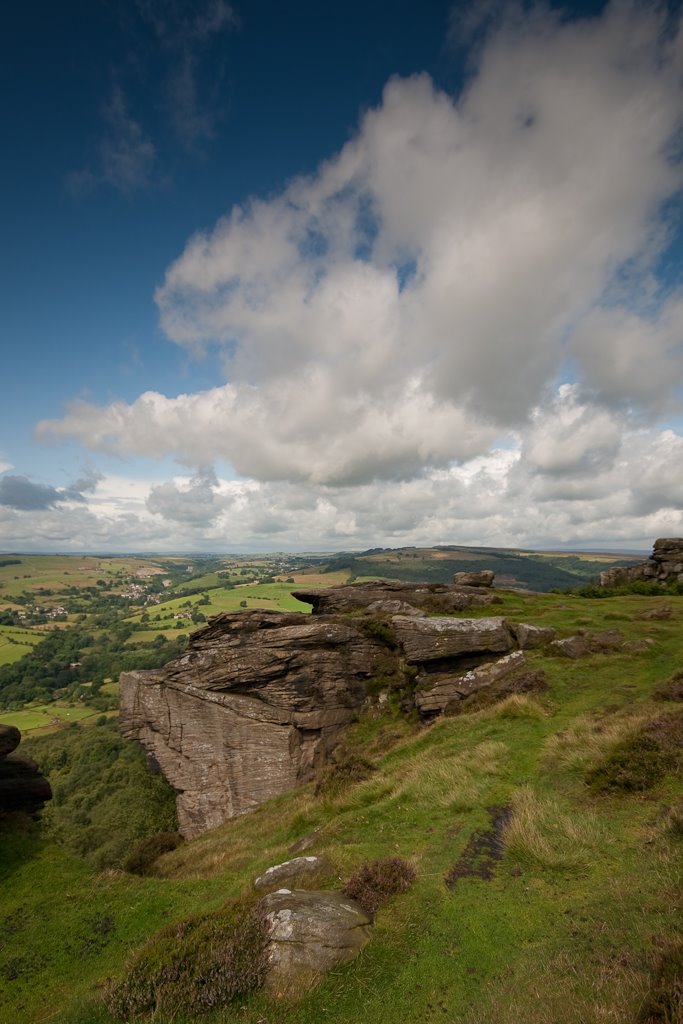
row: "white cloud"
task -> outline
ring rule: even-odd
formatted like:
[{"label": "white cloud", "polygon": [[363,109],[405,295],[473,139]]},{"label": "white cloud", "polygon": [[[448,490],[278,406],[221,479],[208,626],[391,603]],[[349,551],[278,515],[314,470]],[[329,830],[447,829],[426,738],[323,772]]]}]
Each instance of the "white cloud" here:
[{"label": "white cloud", "polygon": [[[666,35],[662,12],[651,6],[614,3],[598,19],[565,23],[542,10],[503,19],[489,36],[467,89],[456,100],[438,91],[425,74],[388,82],[380,106],[366,113],[354,137],[311,176],[292,181],[279,196],[236,207],[210,231],[192,238],[156,293],[163,327],[170,340],[196,354],[211,344],[222,350],[226,381],[199,393],[167,397],[151,390],[129,404],[71,403],[63,419],[38,425],[40,438],[76,437],[93,450],[158,457],[174,454],[195,472],[194,478],[162,485],[149,494],[148,509],[184,530],[203,529],[202,542],[211,543],[230,531],[245,539],[262,533],[307,545],[341,536],[374,542],[378,535],[504,542],[512,536],[561,540],[642,538],[661,523],[680,524],[677,487],[638,486],[666,457],[678,459],[677,436],[638,428],[675,407],[683,377],[681,296],[662,298],[655,271],[666,237],[665,206],[683,184],[683,168],[670,155],[683,113],[683,36]],[[251,482],[228,499],[203,469],[220,458]],[[576,383],[556,390],[567,365],[576,369]],[[494,441],[511,434],[513,446],[502,456]],[[288,510],[295,495],[305,509]]]}]

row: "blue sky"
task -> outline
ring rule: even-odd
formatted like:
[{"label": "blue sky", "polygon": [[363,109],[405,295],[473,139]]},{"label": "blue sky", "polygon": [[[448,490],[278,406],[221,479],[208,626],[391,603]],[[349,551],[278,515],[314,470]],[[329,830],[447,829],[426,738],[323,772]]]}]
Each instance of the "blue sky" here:
[{"label": "blue sky", "polygon": [[2,37],[3,97],[3,401],[0,407],[0,550],[220,550],[328,549],[410,543],[458,543],[584,547],[648,547],[656,535],[681,533],[683,330],[680,131],[683,108],[680,8],[629,3],[560,6],[388,2],[344,4],[157,0],[121,0],[117,3],[39,5],[5,14]]}]

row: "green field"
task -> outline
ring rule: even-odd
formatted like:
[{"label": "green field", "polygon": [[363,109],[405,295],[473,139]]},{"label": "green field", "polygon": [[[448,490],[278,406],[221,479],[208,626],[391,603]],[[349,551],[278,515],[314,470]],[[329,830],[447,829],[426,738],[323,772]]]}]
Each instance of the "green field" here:
[{"label": "green field", "polygon": [[4,712],[0,713],[0,724],[16,726],[24,735],[34,731],[57,727],[73,722],[79,722],[92,717],[96,717],[101,713],[86,706],[74,704],[62,704],[56,703],[28,705],[21,710]]},{"label": "green field", "polygon": [[40,639],[40,635],[33,631],[18,627],[0,625],[0,665],[11,664],[18,660],[31,650]]}]

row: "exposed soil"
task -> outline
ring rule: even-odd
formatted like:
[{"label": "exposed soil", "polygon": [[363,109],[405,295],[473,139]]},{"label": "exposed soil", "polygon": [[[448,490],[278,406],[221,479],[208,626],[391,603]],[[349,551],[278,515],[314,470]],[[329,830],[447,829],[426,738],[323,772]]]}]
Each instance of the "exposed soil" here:
[{"label": "exposed soil", "polygon": [[486,807],[491,821],[490,829],[474,831],[457,862],[445,877],[445,883],[450,889],[454,888],[458,880],[464,878],[476,878],[487,881],[492,878],[498,861],[502,858],[505,849],[502,838],[503,829],[511,817],[511,806]]}]

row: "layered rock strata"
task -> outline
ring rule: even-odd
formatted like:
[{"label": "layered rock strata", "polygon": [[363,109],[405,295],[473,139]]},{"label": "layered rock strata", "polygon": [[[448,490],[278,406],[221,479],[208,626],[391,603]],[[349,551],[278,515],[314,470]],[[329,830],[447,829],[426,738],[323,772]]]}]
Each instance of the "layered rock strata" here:
[{"label": "layered rock strata", "polygon": [[[448,711],[454,700],[491,685],[506,668],[506,659],[519,645],[514,630],[501,616],[474,618],[425,615],[434,600],[451,611],[454,602],[478,600],[468,589],[441,585],[367,584],[297,594],[315,606],[313,615],[257,611],[218,614],[206,627],[193,634],[186,653],[162,669],[121,674],[121,727],[125,736],[138,740],[178,793],[177,803],[180,831],[189,838],[315,777],[337,745],[344,730],[371,693],[388,688],[398,691],[404,706],[416,707],[425,718]],[[489,600],[495,596],[481,588],[477,596]]]},{"label": "layered rock strata", "polygon": [[372,676],[376,660],[385,650],[383,643],[367,637],[357,625],[323,616],[255,611],[220,615],[192,636],[187,652],[161,670],[129,672],[121,675],[121,727],[125,736],[138,740],[178,793],[177,808],[181,833],[191,837],[315,777],[365,696],[365,682]]},{"label": "layered rock strata", "polygon": [[600,585],[605,587],[622,585],[638,580],[659,582],[664,585],[674,582],[683,582],[683,538],[661,538],[654,542],[653,553],[647,561],[634,566],[605,570],[600,575]]},{"label": "layered rock strata", "polygon": [[412,609],[411,614],[421,611],[434,614],[449,614],[501,602],[500,597],[479,586],[469,586],[442,584],[415,584],[381,581],[373,581],[324,589],[301,590],[294,592],[294,597],[312,606],[314,613],[347,613],[364,609],[374,612],[387,612],[393,615],[398,610],[392,602],[398,602]]}]

